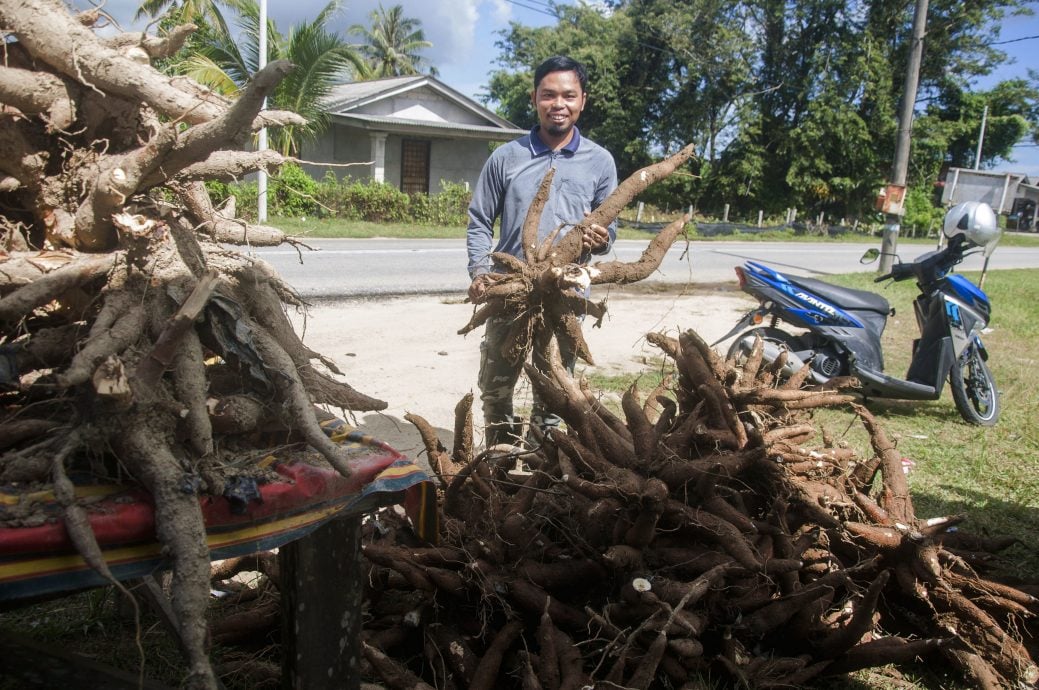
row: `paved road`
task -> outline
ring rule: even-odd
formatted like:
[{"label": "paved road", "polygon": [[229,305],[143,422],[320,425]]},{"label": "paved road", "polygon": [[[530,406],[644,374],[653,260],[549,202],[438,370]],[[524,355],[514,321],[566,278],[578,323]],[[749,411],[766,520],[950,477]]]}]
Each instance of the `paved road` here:
[{"label": "paved road", "polygon": [[[467,259],[463,240],[418,240],[371,239],[367,240],[312,240],[307,243],[317,251],[297,250],[290,247],[256,248],[251,252],[272,264],[283,278],[307,299],[323,299],[464,292],[469,283],[465,268]],[[674,284],[736,282],[733,268],[747,260],[760,261],[795,274],[822,277],[832,274],[876,270],[876,264],[864,266],[858,261],[866,249],[879,246],[879,240],[872,243],[782,243],[733,241],[676,243],[665,258],[660,268],[647,282]],[[1039,268],[1039,248],[1005,247],[996,249],[989,268]],[[622,240],[615,243],[614,254],[598,260],[635,261],[647,245],[646,241]],[[922,245],[905,244],[900,254],[907,261],[931,249]],[[962,270],[981,270],[983,261],[980,256],[967,257],[962,266]]]}]

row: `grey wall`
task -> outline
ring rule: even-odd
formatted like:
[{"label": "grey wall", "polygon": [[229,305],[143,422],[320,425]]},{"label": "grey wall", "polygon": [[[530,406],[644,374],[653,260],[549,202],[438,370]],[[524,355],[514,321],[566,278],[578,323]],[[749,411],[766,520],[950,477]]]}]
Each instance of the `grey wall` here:
[{"label": "grey wall", "polygon": [[[313,162],[302,166],[310,175],[320,181],[330,168],[341,179],[348,176],[354,179],[368,179],[371,175],[371,165],[361,165],[342,168],[331,168],[313,164],[319,162],[345,163],[360,162],[368,163],[371,159],[371,135],[369,131],[338,124],[334,124],[314,140],[304,145],[301,158]],[[470,188],[474,185],[490,150],[488,142],[479,140],[409,136],[408,138],[431,140],[430,159],[430,192],[435,194],[441,191],[440,180],[458,183],[469,182]],[[385,181],[399,188],[400,182],[401,146],[402,136],[394,134],[387,136],[385,148]]]}]

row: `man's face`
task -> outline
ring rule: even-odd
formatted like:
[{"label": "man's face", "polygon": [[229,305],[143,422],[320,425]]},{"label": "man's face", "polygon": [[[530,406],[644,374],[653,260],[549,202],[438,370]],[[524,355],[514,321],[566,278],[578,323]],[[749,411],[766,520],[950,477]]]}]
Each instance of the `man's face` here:
[{"label": "man's face", "polygon": [[581,87],[577,74],[573,71],[555,71],[545,75],[532,95],[533,104],[537,112],[541,128],[554,137],[565,137],[576,123],[585,106],[586,96]]}]

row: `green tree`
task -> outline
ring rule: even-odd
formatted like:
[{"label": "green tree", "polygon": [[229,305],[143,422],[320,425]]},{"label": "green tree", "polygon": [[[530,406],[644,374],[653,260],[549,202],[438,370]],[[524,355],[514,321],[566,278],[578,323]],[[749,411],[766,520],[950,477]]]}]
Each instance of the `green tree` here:
[{"label": "green tree", "polygon": [[[286,155],[297,154],[303,140],[314,136],[327,126],[327,114],[321,105],[334,85],[353,75],[367,77],[367,65],[342,36],[327,27],[340,9],[339,0],[331,0],[312,20],[290,27],[286,34],[280,33],[274,23],[268,19],[268,61],[287,58],[296,68],[278,85],[269,102],[271,108],[291,110],[306,118],[307,125],[299,127],[283,127],[270,133],[272,146]],[[222,14],[190,44],[185,58],[174,66],[175,71],[186,74],[223,93],[234,94],[257,69],[259,62],[259,8],[254,0],[242,0],[238,21],[238,32],[233,32]]]},{"label": "green tree", "polygon": [[362,36],[364,41],[358,48],[368,61],[370,73],[376,78],[414,75],[426,70],[433,76],[437,71],[419,51],[431,47],[432,43],[426,40],[419,20],[403,16],[403,6],[398,4],[386,9],[381,5],[369,15],[370,27],[356,24],[348,28],[348,33]]},{"label": "green tree", "polygon": [[[554,53],[569,54],[590,66],[590,100],[580,127],[613,152],[622,176],[687,142],[698,145],[700,177],[653,187],[647,194],[678,194],[671,207],[695,202],[699,208],[776,213],[795,205],[807,215],[823,211],[835,218],[871,213],[876,190],[890,177],[914,8],[900,0],[616,0],[601,8],[555,5],[557,24],[534,29],[513,23],[499,42],[498,68],[490,76],[486,101],[515,123],[533,122],[529,99],[532,66]],[[1007,16],[1030,11],[1022,0],[931,0],[913,139],[909,184],[931,190],[943,168],[972,154],[984,105],[989,104],[991,143],[984,148],[988,163],[1008,157],[1015,141],[1038,129],[1036,80],[1002,83],[989,92],[976,93],[969,85],[1006,58],[992,43],[999,37],[992,25]]]}]

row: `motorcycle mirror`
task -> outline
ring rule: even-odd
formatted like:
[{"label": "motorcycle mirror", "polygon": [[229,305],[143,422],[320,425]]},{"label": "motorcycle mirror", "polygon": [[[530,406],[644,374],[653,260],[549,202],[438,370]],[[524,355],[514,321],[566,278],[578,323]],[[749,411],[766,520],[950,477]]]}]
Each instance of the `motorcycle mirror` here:
[{"label": "motorcycle mirror", "polygon": [[871,263],[879,258],[881,253],[879,249],[875,248],[870,248],[864,253],[860,259],[860,264],[866,264]]}]

